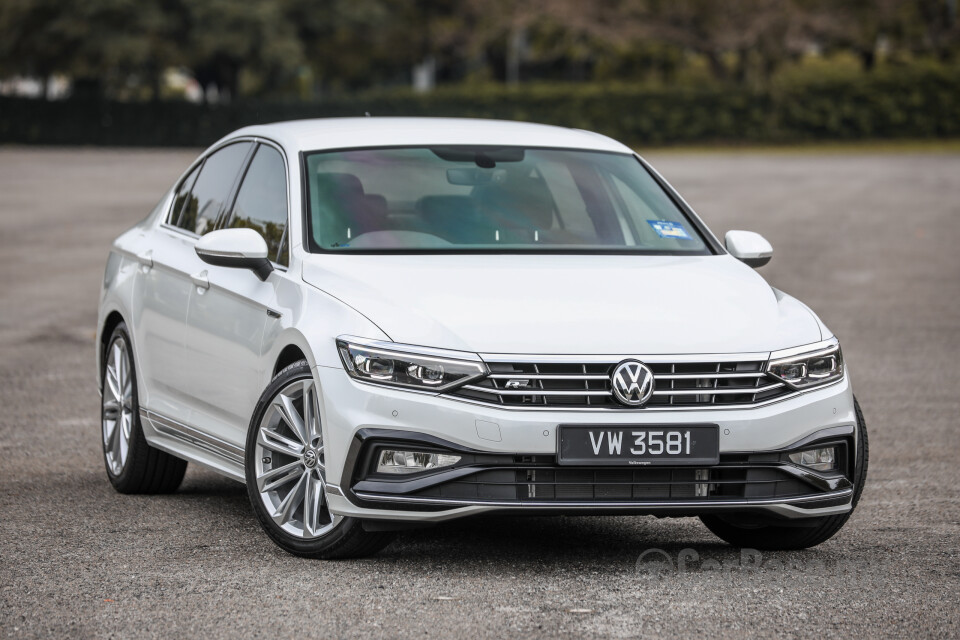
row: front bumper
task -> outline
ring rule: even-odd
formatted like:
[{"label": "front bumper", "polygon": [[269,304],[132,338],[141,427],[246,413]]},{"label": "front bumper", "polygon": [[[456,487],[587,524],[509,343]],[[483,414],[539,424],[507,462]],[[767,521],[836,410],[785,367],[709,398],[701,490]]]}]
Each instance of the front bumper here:
[{"label": "front bumper", "polygon": [[[674,411],[525,411],[480,405],[428,394],[402,391],[354,382],[341,368],[317,367],[316,374],[323,391],[323,413],[327,452],[328,501],[332,510],[343,515],[384,520],[439,521],[492,511],[531,513],[641,513],[663,515],[692,515],[721,511],[754,512],[778,518],[803,518],[848,512],[853,491],[847,473],[820,475],[784,462],[782,452],[815,442],[841,442],[847,461],[853,461],[857,447],[853,398],[848,377],[835,384],[761,407]],[[558,467],[556,463],[556,429],[559,424],[675,425],[707,422],[720,425],[720,464],[696,470],[689,467],[642,469]],[[405,442],[465,453],[464,463],[453,469],[407,480],[378,478],[369,475],[369,451],[386,442]]]}]

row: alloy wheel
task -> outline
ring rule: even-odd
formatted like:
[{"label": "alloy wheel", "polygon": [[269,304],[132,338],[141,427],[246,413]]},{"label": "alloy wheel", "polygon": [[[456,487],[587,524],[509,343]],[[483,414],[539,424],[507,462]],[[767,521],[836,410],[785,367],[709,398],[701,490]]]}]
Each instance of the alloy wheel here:
[{"label": "alloy wheel", "polygon": [[293,381],[284,387],[273,397],[258,427],[255,454],[256,485],[261,501],[275,524],[288,533],[302,539],[318,538],[330,532],[343,518],[331,513],[326,503],[325,489],[326,485],[325,456],[316,386],[311,378]]},{"label": "alloy wheel", "polygon": [[129,454],[134,417],[133,376],[131,372],[131,363],[126,342],[122,336],[117,336],[111,343],[108,350],[104,371],[102,402],[102,432],[104,451],[107,467],[112,475],[119,476],[122,472]]}]

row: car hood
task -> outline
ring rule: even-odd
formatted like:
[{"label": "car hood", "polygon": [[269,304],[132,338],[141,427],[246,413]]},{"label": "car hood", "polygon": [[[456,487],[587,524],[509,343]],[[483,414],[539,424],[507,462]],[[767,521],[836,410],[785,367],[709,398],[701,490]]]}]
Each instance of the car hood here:
[{"label": "car hood", "polygon": [[335,297],[370,319],[394,342],[483,353],[652,355],[657,354],[763,352],[821,341],[820,322],[802,303],[770,287],[755,271],[730,256],[476,255],[386,255],[312,254],[303,262],[303,280]]}]

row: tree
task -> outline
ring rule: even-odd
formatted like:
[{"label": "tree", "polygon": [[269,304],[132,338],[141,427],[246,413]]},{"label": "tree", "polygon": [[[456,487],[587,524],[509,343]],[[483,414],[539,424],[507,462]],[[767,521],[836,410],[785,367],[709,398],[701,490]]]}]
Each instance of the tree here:
[{"label": "tree", "polygon": [[235,0],[184,0],[186,8],[188,63],[203,88],[214,83],[224,98],[231,99],[239,95],[241,71],[246,69],[259,75],[262,80],[260,92],[266,95],[289,80],[303,61],[303,48],[293,25],[286,18],[280,5],[270,0],[249,0],[242,2]]},{"label": "tree", "polygon": [[46,78],[56,73],[67,74],[91,87],[98,93],[117,80],[138,72],[149,78],[154,88],[163,69],[180,61],[180,54],[174,38],[178,16],[168,0],[86,0],[82,2],[64,2],[56,0],[5,0],[0,7],[0,69],[8,73],[24,73]]}]

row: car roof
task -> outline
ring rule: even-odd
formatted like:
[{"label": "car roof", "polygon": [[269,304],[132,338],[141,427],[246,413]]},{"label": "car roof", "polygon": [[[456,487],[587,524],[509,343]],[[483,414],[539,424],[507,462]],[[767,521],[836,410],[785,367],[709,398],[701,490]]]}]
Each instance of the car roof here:
[{"label": "car roof", "polygon": [[587,131],[540,124],[495,120],[455,118],[421,118],[364,117],[360,118],[333,118],[291,121],[245,127],[225,137],[221,142],[240,136],[254,136],[270,139],[284,146],[291,152],[356,148],[433,145],[489,145],[566,148],[624,153],[632,153],[631,149],[605,136]]}]

